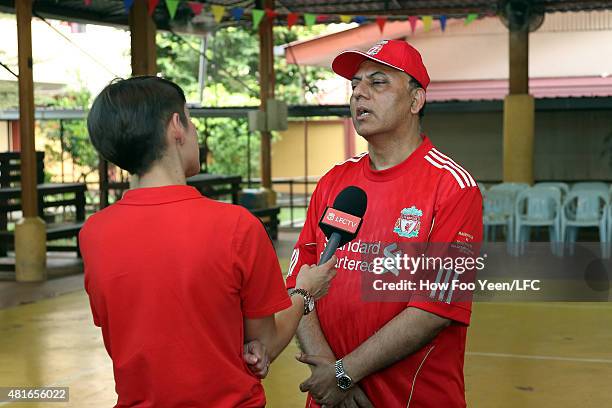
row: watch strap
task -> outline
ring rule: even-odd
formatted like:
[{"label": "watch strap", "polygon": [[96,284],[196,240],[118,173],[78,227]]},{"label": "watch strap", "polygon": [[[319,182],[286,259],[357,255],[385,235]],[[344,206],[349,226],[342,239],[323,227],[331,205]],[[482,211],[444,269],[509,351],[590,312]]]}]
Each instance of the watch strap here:
[{"label": "watch strap", "polygon": [[306,290],[301,288],[297,289],[293,288],[290,292],[290,296],[292,296],[296,294],[298,294],[302,296],[304,300],[304,309],[303,314],[305,315],[309,314],[312,310],[309,306],[310,303],[312,299],[312,295],[307,291]]}]

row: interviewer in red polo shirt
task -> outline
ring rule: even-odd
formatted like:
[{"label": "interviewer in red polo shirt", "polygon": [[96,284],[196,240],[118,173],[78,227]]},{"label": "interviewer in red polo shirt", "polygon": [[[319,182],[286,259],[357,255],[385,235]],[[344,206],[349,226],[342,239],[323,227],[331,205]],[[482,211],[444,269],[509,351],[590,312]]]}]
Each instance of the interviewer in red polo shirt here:
[{"label": "interviewer in red polo shirt", "polygon": [[186,178],[199,172],[200,166],[196,131],[187,111],[183,91],[175,83],[156,77],[138,77],[111,83],[96,97],[88,117],[90,139],[102,157],[139,177],[138,188],[127,191],[121,200],[90,217],[79,235],[85,268],[85,288],[89,296],[94,323],[102,329],[105,346],[112,360],[118,398],[116,407],[261,407],[266,404],[260,377],[266,374],[268,365],[290,341],[302,315],[312,311],[314,300],[324,295],[335,272],[335,257],[321,267],[304,266],[299,275],[296,287],[303,289],[288,297],[273,247],[261,223],[245,209],[205,198],[194,188],[186,185]]}]

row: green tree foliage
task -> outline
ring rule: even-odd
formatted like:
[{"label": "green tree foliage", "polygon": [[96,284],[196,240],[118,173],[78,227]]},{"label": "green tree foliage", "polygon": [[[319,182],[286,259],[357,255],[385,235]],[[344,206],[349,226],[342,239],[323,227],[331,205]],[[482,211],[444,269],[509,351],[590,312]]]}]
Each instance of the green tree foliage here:
[{"label": "green tree foliage", "polygon": [[[203,106],[257,106],[259,102],[259,40],[256,31],[237,27],[229,27],[217,31],[211,36],[206,54],[208,65]],[[247,146],[250,139],[250,164],[252,177],[259,177],[259,157],[260,145],[258,132],[249,132],[246,119],[218,118],[194,119],[199,132],[200,144],[206,142],[210,152],[208,160],[208,171],[221,174],[238,174],[246,178],[248,169]],[[192,36],[177,35],[160,31],[157,35],[158,70],[163,76],[179,84],[185,90],[188,101],[197,101],[199,97],[198,88],[198,73],[201,38]],[[316,82],[331,75],[328,70],[287,64],[284,58],[276,57],[275,61],[277,98],[284,100],[289,104],[304,104],[305,84],[309,85],[308,91],[316,92]],[[75,163],[84,169],[80,179],[84,181],[97,168],[98,156],[89,141],[85,122],[65,120],[64,125],[64,151],[70,155]],[[85,89],[69,92],[60,97],[45,101],[44,105],[60,108],[87,109],[93,97]],[[276,46],[303,38],[319,34],[324,30],[324,25],[312,28],[295,27],[291,30],[280,26],[274,29]],[[50,141],[46,149],[48,157],[56,161],[61,160],[60,127],[58,121],[47,121],[43,129]]]},{"label": "green tree foliage", "polygon": [[[208,66],[203,106],[257,106],[259,102],[259,40],[256,31],[235,27],[229,27],[217,31],[210,37],[206,57]],[[196,120],[202,142],[204,142],[204,129],[208,129],[206,141],[211,153],[209,157],[209,171],[214,173],[237,174],[247,177],[247,154],[248,126],[245,119],[216,118],[207,120],[205,125],[202,119]],[[157,33],[158,67],[163,76],[176,82],[184,89],[189,101],[198,101],[198,73],[201,38],[191,36],[179,36],[172,33]],[[276,83],[276,97],[290,104],[304,104],[306,92],[317,92],[316,82],[331,76],[329,70],[310,67],[301,67],[291,64],[287,64],[285,58],[275,57]],[[325,26],[316,26],[312,28],[296,27],[289,30],[285,27],[274,27],[275,45],[281,45],[322,33]],[[260,144],[258,131],[250,134],[251,172],[252,177],[259,177],[259,156]]]},{"label": "green tree foliage", "polygon": [[[89,139],[85,120],[63,120],[61,121],[46,121],[41,126],[41,130],[45,135],[48,142],[45,148],[46,156],[51,160],[57,162],[62,161],[62,143],[64,153],[69,155],[73,161],[81,170],[79,181],[88,182],[87,177],[97,170],[98,160],[98,156]],[[58,97],[46,100],[46,106],[62,109],[77,109],[88,110],[92,96],[87,89],[83,89],[70,91]]]}]

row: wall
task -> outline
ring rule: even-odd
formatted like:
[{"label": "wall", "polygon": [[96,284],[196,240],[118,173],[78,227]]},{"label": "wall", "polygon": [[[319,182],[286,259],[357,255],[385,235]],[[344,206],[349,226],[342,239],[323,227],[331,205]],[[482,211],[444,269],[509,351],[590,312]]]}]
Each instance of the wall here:
[{"label": "wall", "polygon": [[[612,113],[604,111],[555,111],[551,112],[537,112],[535,124],[534,169],[536,180],[558,180],[562,181],[599,180],[612,181],[612,169],[608,168],[607,157],[602,156],[605,136],[612,133]],[[431,113],[426,113],[423,124],[424,130],[441,151],[449,155],[472,173],[476,179],[486,182],[499,182],[502,178],[502,112],[464,113]],[[344,128],[341,120],[309,121],[308,175],[313,177],[322,175],[334,165],[345,160]],[[272,149],[272,177],[304,177],[304,137],[303,122],[292,122],[288,131],[281,133],[281,139],[275,142]],[[367,151],[367,143],[359,135],[355,135],[355,153]],[[289,191],[280,187],[274,187],[279,191]],[[299,187],[299,192],[304,192],[303,187]]]},{"label": "wall", "polygon": [[10,126],[11,126],[9,121],[0,121],[0,152],[5,152],[10,150],[10,137],[11,133]]},{"label": "wall", "polygon": [[[341,119],[333,120],[310,120],[307,127],[308,135],[308,176],[317,178],[323,175],[332,167],[346,158],[344,130],[344,125]],[[272,143],[272,178],[284,177],[303,178],[305,170],[304,127],[304,121],[290,121],[288,131],[278,132],[279,138]],[[287,185],[274,186],[275,191],[284,192],[289,192]],[[304,192],[303,184],[295,189],[300,192]]]},{"label": "wall", "polygon": [[[603,11],[547,14],[541,27],[529,36],[529,78],[587,76],[612,76],[612,11]],[[436,27],[427,33],[421,32],[413,37],[408,35],[407,40],[421,52],[431,78],[435,81],[502,79],[508,78],[508,50],[509,46],[508,31],[497,17],[481,18],[467,27],[461,20],[450,19],[445,32]]]},{"label": "wall", "polygon": [[[605,180],[612,181],[612,171],[607,164],[607,158],[602,155],[605,137],[612,132],[612,115],[605,111],[580,111],[566,112],[557,111],[553,112],[536,112],[535,126],[534,169],[535,180],[559,180],[564,181],[587,180]],[[426,114],[423,125],[424,129],[438,147],[451,156],[471,172],[476,179],[486,181],[499,181],[502,177],[502,125],[503,117],[501,111],[490,113],[436,113]]]}]

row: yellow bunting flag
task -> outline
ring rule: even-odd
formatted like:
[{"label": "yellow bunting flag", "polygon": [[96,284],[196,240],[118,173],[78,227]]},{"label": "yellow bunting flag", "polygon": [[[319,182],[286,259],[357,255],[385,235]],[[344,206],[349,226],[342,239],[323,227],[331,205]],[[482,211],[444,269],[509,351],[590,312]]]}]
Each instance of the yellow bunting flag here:
[{"label": "yellow bunting flag", "polygon": [[340,15],[340,21],[343,23],[350,23],[352,19],[352,16],[348,15]]},{"label": "yellow bunting flag", "polygon": [[430,31],[432,25],[433,17],[429,15],[425,15],[427,16],[422,16],[423,25],[424,27],[424,31],[426,32]]},{"label": "yellow bunting flag", "polygon": [[225,6],[217,5],[211,5],[211,10],[213,14],[214,18],[214,20],[218,23],[220,23],[225,13]]}]

